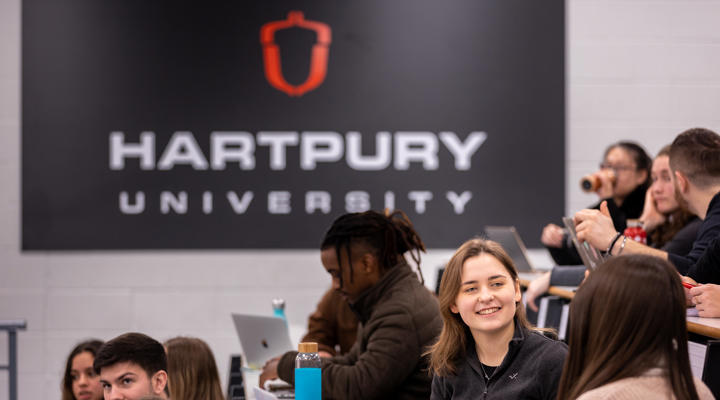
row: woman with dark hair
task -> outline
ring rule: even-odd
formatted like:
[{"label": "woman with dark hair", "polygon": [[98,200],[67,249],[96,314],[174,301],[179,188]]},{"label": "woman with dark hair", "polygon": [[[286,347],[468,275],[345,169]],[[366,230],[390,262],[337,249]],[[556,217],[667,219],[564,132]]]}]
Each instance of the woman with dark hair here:
[{"label": "woman with dark hair", "polygon": [[166,341],[164,345],[167,354],[168,382],[170,397],[174,400],[224,400],[218,372],[214,356],[208,345],[202,339],[187,337],[176,337]]},{"label": "woman with dark hair", "polygon": [[578,290],[570,306],[569,331],[569,351],[560,383],[558,399],[605,399],[668,398],[684,400],[714,399],[709,390],[700,380],[693,379],[688,355],[685,296],[679,275],[668,262],[656,257],[641,255],[613,257],[597,268]]},{"label": "woman with dark hair", "polygon": [[[422,354],[440,332],[442,323],[436,299],[422,283],[405,259],[404,254],[409,252],[419,270],[420,252],[425,250],[425,246],[405,214],[399,211],[386,215],[373,211],[347,214],[336,219],[326,234],[321,245],[321,262],[331,276],[333,288],[345,297],[362,325],[357,335],[357,342],[346,355],[322,359],[322,398],[349,399],[416,399],[429,397],[431,380],[427,372],[427,363]],[[294,361],[297,352],[288,352],[277,361],[270,362],[265,366],[260,384],[277,376],[293,384]]]},{"label": "woman with dark hair", "polygon": [[62,385],[62,400],[102,400],[104,395],[102,386],[100,382],[100,378],[93,368],[93,362],[97,353],[103,342],[99,340],[89,340],[80,343],[74,347],[67,359]]},{"label": "woman with dark hair", "polygon": [[[591,176],[599,182],[595,191],[600,199],[598,203],[590,208],[599,209],[601,202],[606,201],[616,229],[621,232],[627,227],[627,219],[638,219],[642,213],[647,189],[650,185],[651,165],[652,161],[643,148],[636,143],[628,141],[622,141],[610,145],[606,150],[599,170]],[[548,224],[543,230],[540,241],[547,247],[556,263],[560,265],[580,265],[582,261],[565,232],[560,226],[553,224]]]},{"label": "woman with dark hair", "polygon": [[434,374],[431,399],[475,399],[481,396],[501,399],[555,399],[567,348],[564,343],[551,339],[532,327],[526,318],[522,301],[517,271],[511,259],[498,243],[482,239],[473,239],[464,243],[455,253],[447,265],[442,277],[439,294],[440,307],[444,325],[439,338],[430,351],[430,369]]}]

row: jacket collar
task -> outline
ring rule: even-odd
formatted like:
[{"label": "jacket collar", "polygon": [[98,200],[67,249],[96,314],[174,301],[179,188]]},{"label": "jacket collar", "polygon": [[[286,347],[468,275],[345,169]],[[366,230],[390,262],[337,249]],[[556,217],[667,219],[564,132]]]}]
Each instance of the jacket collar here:
[{"label": "jacket collar", "polygon": [[369,319],[375,307],[386,293],[388,289],[394,286],[400,281],[415,275],[407,263],[403,262],[388,269],[382,278],[374,285],[363,292],[350,306],[351,310],[357,315],[361,323],[366,323]]},{"label": "jacket collar", "polygon": [[[706,219],[710,216],[715,207],[718,207],[718,211],[719,210],[718,203],[720,203],[720,192],[719,192],[714,195],[709,204],[706,213]],[[718,212],[716,211],[716,213],[720,213]]]},{"label": "jacket collar", "polygon": [[[494,370],[493,375],[500,373],[509,366],[519,351],[525,339],[527,333],[525,328],[521,327],[517,322],[517,317],[514,320],[514,334],[508,345],[508,350],[500,365]],[[468,342],[467,355],[467,360],[471,367],[478,375],[483,376],[481,369],[480,362],[475,347],[475,343],[471,335]]]}]

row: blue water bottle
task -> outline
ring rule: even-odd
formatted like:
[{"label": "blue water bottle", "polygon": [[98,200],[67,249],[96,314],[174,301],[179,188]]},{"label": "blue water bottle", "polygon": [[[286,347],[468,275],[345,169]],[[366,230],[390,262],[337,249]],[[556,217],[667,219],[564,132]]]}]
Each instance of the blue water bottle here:
[{"label": "blue water bottle", "polygon": [[287,325],[287,320],[285,314],[285,300],[281,298],[273,298],[272,301],[273,314],[275,317],[282,318],[286,323]]},{"label": "blue water bottle", "polygon": [[313,342],[299,343],[298,354],[295,360],[295,400],[321,400],[321,392],[322,388],[321,379],[321,360],[318,351],[318,344]]}]

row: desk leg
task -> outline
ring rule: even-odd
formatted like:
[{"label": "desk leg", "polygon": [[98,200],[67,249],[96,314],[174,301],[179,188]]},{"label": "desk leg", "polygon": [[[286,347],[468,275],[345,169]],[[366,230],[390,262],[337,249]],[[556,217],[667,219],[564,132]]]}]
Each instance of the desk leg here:
[{"label": "desk leg", "polygon": [[17,400],[17,332],[11,329],[8,333],[8,351],[9,393],[9,400]]},{"label": "desk leg", "polygon": [[540,299],[540,303],[538,307],[538,311],[537,322],[536,326],[539,328],[545,328],[547,317],[549,306],[549,302],[552,296],[545,296]]},{"label": "desk leg", "polygon": [[562,310],[560,324],[558,331],[558,336],[559,340],[566,340],[568,322],[569,316],[569,310],[570,304],[566,303],[562,305]]}]

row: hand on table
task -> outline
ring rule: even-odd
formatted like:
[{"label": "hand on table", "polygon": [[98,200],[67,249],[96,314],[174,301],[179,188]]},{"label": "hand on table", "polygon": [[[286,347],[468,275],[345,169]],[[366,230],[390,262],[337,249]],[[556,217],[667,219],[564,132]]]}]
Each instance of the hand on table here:
[{"label": "hand on table", "polygon": [[548,224],[543,229],[541,237],[541,241],[545,246],[550,247],[557,248],[561,248],[564,236],[564,230],[560,226],[553,224]]},{"label": "hand on table", "polygon": [[720,285],[710,284],[703,284],[688,290],[700,317],[720,317]]},{"label": "hand on table", "polygon": [[[690,291],[688,288],[684,287],[684,292],[686,300],[686,306],[688,307],[692,307],[695,305],[692,300],[692,294],[691,296]],[[691,284],[692,285],[697,285],[697,282],[691,278],[686,276],[680,275],[680,278],[682,282]]]},{"label": "hand on table", "polygon": [[574,217],[575,227],[578,240],[582,242],[587,242],[595,248],[599,250],[606,250],[617,234],[608,210],[607,202],[603,201],[600,206],[600,210],[586,209],[577,212]]},{"label": "hand on table", "polygon": [[259,388],[264,388],[265,381],[276,379],[278,378],[277,368],[279,363],[280,357],[276,357],[267,361],[263,367],[262,372],[259,378]]}]

